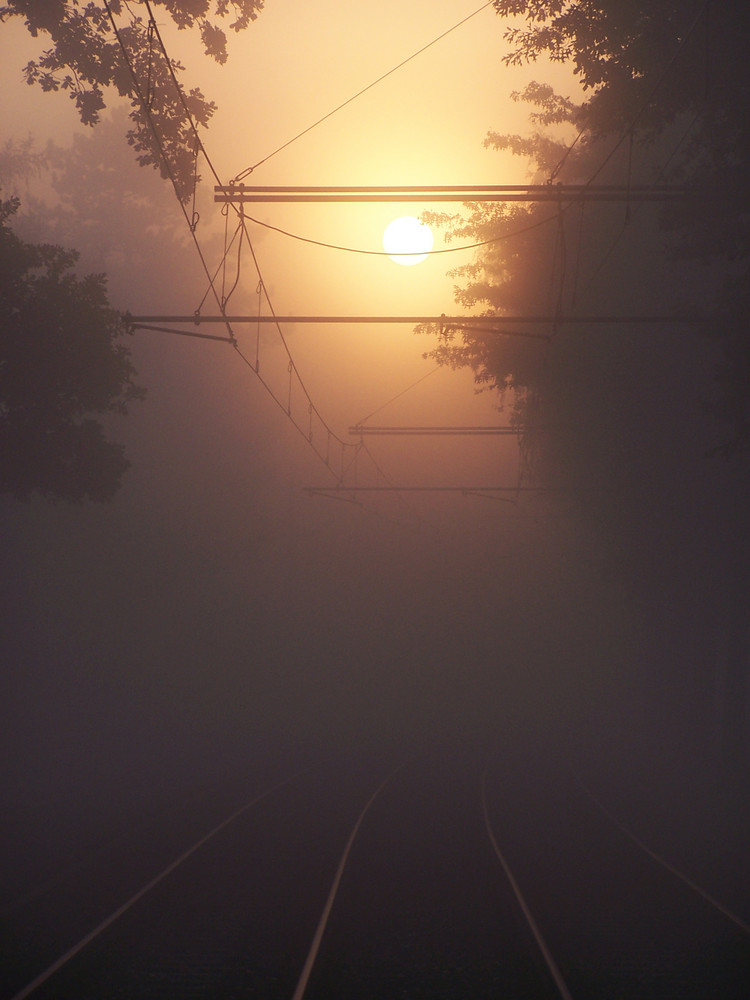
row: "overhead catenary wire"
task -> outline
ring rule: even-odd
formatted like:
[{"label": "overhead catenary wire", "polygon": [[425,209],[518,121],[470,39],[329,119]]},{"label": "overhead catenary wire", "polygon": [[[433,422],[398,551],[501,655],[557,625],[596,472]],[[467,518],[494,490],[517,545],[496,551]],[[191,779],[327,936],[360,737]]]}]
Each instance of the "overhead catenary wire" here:
[{"label": "overhead catenary wire", "polygon": [[[240,277],[240,262],[243,239],[243,235],[247,238],[252,254],[259,280],[259,285],[265,294],[270,308],[272,312],[272,318],[277,327],[280,338],[289,359],[289,367],[290,379],[293,374],[306,398],[308,405],[308,412],[310,416],[310,421],[309,426],[304,428],[298,425],[296,421],[293,421],[300,431],[308,440],[312,440],[312,415],[314,410],[315,415],[324,425],[328,434],[329,442],[331,433],[330,429],[323,419],[316,407],[315,409],[311,398],[297,369],[290,352],[282,331],[279,325],[279,319],[275,314],[272,306],[267,294],[258,263],[247,229],[247,222],[240,217],[240,222],[238,226],[238,231],[240,237],[238,251],[238,260],[237,275],[232,289],[229,294],[231,295],[231,293],[237,285]],[[191,117],[180,88],[175,76],[171,61],[169,59],[163,46],[163,42],[158,34],[158,28],[157,30],[157,36],[165,56],[169,70],[176,87],[189,121],[196,137],[196,160],[197,158],[197,143],[200,141],[198,136],[197,127]],[[303,241],[325,246],[331,246],[335,249],[347,250],[357,252],[363,252],[361,251],[357,251],[356,248],[337,247],[334,245],[328,244],[324,244],[319,241],[308,240]],[[514,234],[507,234],[488,241],[483,241],[474,245],[478,247],[504,239],[509,239]],[[550,220],[544,219],[542,220],[538,220],[529,226],[518,232],[518,236],[522,232],[543,225]],[[451,247],[444,250],[434,251],[432,253],[456,252],[462,249],[468,249],[470,248]],[[220,307],[223,313],[225,312],[226,300],[227,297],[222,293],[220,300]],[[287,415],[291,417],[291,381],[290,383],[290,393],[286,408]],[[192,232],[194,233],[194,229],[195,213],[193,213],[192,218],[188,221],[186,215],[186,220],[190,226]],[[338,435],[334,435],[335,439],[338,441],[342,448],[351,447],[341,440]],[[364,251],[372,254],[376,254],[382,256],[391,256],[382,251]],[[216,173],[213,168],[206,153],[206,160],[215,177],[216,177]],[[556,218],[562,223],[561,213],[559,212],[549,218]],[[254,365],[250,364],[251,369],[257,374],[258,365],[256,357],[256,364]],[[152,19],[153,17],[150,5],[147,0],[146,1],[146,5]],[[162,155],[162,156],[166,164],[166,157],[164,154],[164,148],[159,143]],[[211,281],[211,277],[209,274],[209,282],[215,296],[217,291],[213,288],[213,284]],[[274,395],[273,391],[265,382],[263,383],[271,395]],[[487,3],[473,13],[480,13],[478,12],[491,4]],[[225,255],[223,259],[224,265],[226,262],[226,255],[229,247],[225,247]],[[137,82],[134,75],[134,83],[138,91]],[[630,135],[635,125],[634,121],[631,125],[631,130]],[[326,456],[324,460],[326,464],[330,466]],[[201,150],[205,152],[201,141]],[[261,225],[258,220],[251,220]],[[243,357],[244,361],[249,364],[248,360]],[[158,135],[154,134],[158,143]],[[593,177],[589,179],[589,185],[593,179]],[[599,169],[600,171],[604,165],[600,165]],[[233,338],[233,335],[230,328],[230,334]],[[108,9],[111,19],[111,11]],[[279,405],[283,405],[278,399]],[[174,186],[174,178],[172,178],[173,184]],[[294,234],[284,234],[291,236]],[[208,272],[207,268],[204,267],[204,269]],[[169,166],[167,162],[167,170]],[[177,331],[169,331],[173,333]],[[463,20],[469,20],[467,18]],[[130,67],[132,73],[132,67]],[[237,346],[235,342],[235,347]]]},{"label": "overhead catenary wire", "polygon": [[[133,90],[146,116],[165,171],[174,189],[208,281],[208,287],[200,306],[211,293],[220,309],[220,321],[227,326],[229,337],[219,337],[143,323],[139,327],[181,336],[195,336],[202,339],[230,342],[240,358],[254,373],[277,404],[284,408],[270,384],[260,376],[256,345],[256,360],[254,366],[240,349],[230,325],[226,310],[227,295],[218,293],[215,282],[221,270],[225,275],[227,258],[234,241],[239,238],[237,275],[230,296],[240,279],[243,235],[247,241],[257,273],[259,294],[265,298],[273,314],[273,309],[251,240],[241,213],[233,207],[239,218],[238,226],[231,240],[225,240],[224,253],[215,273],[211,275],[196,232],[199,215],[196,209],[196,190],[198,179],[197,161],[200,154],[204,155],[207,165],[218,184],[220,179],[200,136],[197,125],[192,117],[157,25],[149,1],[145,0],[150,20],[149,26],[151,50],[153,60],[153,38],[157,40],[184,113],[192,131],[195,144],[192,167],[193,183],[191,211],[189,215],[184,205],[175,174],[151,112],[154,95],[150,93],[148,102],[144,100],[138,81],[134,64],[124,44],[108,0],[104,0],[108,16],[133,82]],[[334,433],[314,405],[294,362],[277,318],[273,316],[281,342],[289,360],[289,372],[295,378],[306,398],[309,423],[304,429],[286,407],[287,415],[329,470],[335,474],[330,453],[331,442],[335,441],[341,449],[339,484],[343,486],[343,477],[361,450],[370,458],[380,476],[387,482],[392,482],[363,443],[355,447],[351,461],[345,465],[345,453],[354,447]],[[322,423],[326,444],[323,452],[313,441],[313,415]],[[406,503],[398,488],[384,487],[395,492],[401,502]],[[200,308],[194,312],[194,321],[200,321]]]},{"label": "overhead catenary wire", "polygon": [[[717,193],[667,185],[598,185],[595,189],[590,182],[583,185],[496,185],[391,187],[363,186],[298,188],[272,187],[268,188],[217,186],[214,201],[223,204],[241,205],[258,202],[326,202],[337,203],[379,201],[463,201],[467,204],[480,201],[513,202],[557,202],[558,208],[555,214],[536,220],[508,233],[469,244],[430,250],[399,251],[399,256],[435,256],[477,249],[520,236],[554,220],[560,220],[561,213],[567,212],[573,202],[588,200],[605,201],[670,201],[674,199],[720,197]],[[307,244],[344,252],[372,256],[394,256],[391,251],[353,247],[304,236],[246,214],[246,221],[294,240]]]},{"label": "overhead catenary wire", "polygon": [[250,174],[258,167],[324,122],[397,71],[487,8],[492,5],[493,0],[488,1],[405,59],[388,71],[350,97],[278,147],[251,166],[246,168],[237,175],[235,180],[239,181]]},{"label": "overhead catenary wire", "polygon": [[578,132],[574,140],[565,150],[564,154],[555,166],[550,173],[548,180],[548,184],[552,184],[562,169],[570,155],[586,132],[586,128],[582,127]]},{"label": "overhead catenary wire", "polygon": [[[209,269],[192,223],[194,217],[189,216],[180,196],[176,179],[154,120],[150,99],[144,98],[132,63],[114,17],[109,0],[103,0],[104,6],[128,71],[131,77],[135,93],[145,115],[159,151],[160,156],[171,182],[192,238],[204,271],[208,279],[210,288],[221,309],[221,300],[215,288]],[[161,47],[171,74],[176,84],[176,78],[159,33],[148,0],[146,0],[150,21]],[[181,102],[189,117],[190,123],[195,135],[199,134],[182,95],[181,89],[177,84]],[[229,336],[233,337],[232,328],[228,327]]]},{"label": "overhead catenary wire", "polygon": [[[182,106],[212,174],[217,184],[221,186],[221,180],[210,158],[200,137],[197,126],[190,111],[178,81],[154,17],[149,0],[145,0],[150,20],[153,24],[156,36],[168,66],[170,74],[179,97]],[[274,311],[260,269],[257,258],[246,227],[244,214],[236,209],[240,225],[247,239],[262,291],[273,315]],[[280,328],[277,329],[288,357],[299,379],[299,376],[287,343]],[[308,400],[312,402],[306,389],[300,377],[300,383]],[[338,436],[334,435],[343,447],[349,445],[343,441]],[[320,416],[316,408],[315,413]],[[225,260],[227,251],[225,249]]]},{"label": "overhead catenary wire", "polygon": [[[212,275],[213,283],[217,280],[220,270],[224,276],[224,273],[229,252],[238,236],[240,229],[239,224],[231,238],[228,242],[225,229],[224,248],[222,256]],[[195,310],[195,314],[199,315],[202,308],[212,289],[212,284],[209,285]]]},{"label": "overhead catenary wire", "polygon": [[[209,289],[213,294],[221,313],[226,317],[226,303],[228,296],[219,295],[214,284],[216,276],[210,274],[195,231],[195,210],[190,218],[180,199],[172,170],[152,118],[149,107],[145,105],[134,70],[116,25],[108,0],[103,0],[132,78],[136,94],[147,115],[163,161],[168,172],[203,265],[209,284]],[[184,113],[192,131],[196,145],[196,154],[200,150],[216,183],[221,186],[221,180],[200,136],[197,125],[190,111],[154,16],[149,0],[144,0],[153,35],[157,40]],[[260,375],[258,361],[254,364],[241,352],[227,320],[228,330],[232,343],[241,359],[254,373],[269,394],[285,412],[298,431],[304,436],[313,450],[335,476],[328,448],[323,454],[314,443],[310,431],[306,431],[277,397],[269,382]],[[277,331],[293,373],[310,407],[326,432],[328,445],[334,439],[341,449],[342,463],[345,451],[352,448],[351,443],[345,441],[331,429],[315,405],[300,375],[280,326],[277,321]],[[237,275],[230,296],[239,281],[240,274],[242,239],[244,234],[258,277],[258,282],[270,310],[274,311],[242,213],[233,206],[239,221],[240,245],[238,249]],[[228,252],[237,235],[236,231],[228,245],[225,239],[224,255],[216,273],[225,268]]]},{"label": "overhead catenary wire", "polygon": [[[260,376],[257,364],[253,365],[240,351],[230,324],[226,316],[226,297],[218,293],[214,284],[215,278],[209,270],[195,230],[195,210],[190,218],[180,197],[175,177],[153,119],[150,103],[144,100],[134,69],[116,23],[108,0],[103,0],[108,16],[132,79],[135,92],[147,118],[165,168],[168,174],[209,283],[209,288],[216,300],[229,336],[221,340],[229,340],[242,359],[255,374],[271,397],[283,408],[282,404],[267,381]],[[178,96],[195,138],[217,183],[221,181],[199,135],[197,126],[188,107],[154,17],[149,0],[145,0],[152,35],[156,36]],[[315,407],[299,374],[278,322],[277,329],[290,363],[304,394],[327,432],[328,442],[333,437],[341,448],[342,468],[344,453],[353,446],[333,432]],[[312,433],[306,434],[288,409],[287,416],[326,466],[333,472],[328,453],[324,456],[312,441]],[[242,221],[242,213],[238,212],[242,228],[240,235],[240,251],[243,233],[246,236],[260,282],[270,308],[272,308],[249,235]],[[225,239],[224,255],[217,271],[225,265],[229,247]],[[239,252],[237,277],[231,293],[239,280],[240,272]],[[164,330],[171,333],[178,332],[173,330]]]},{"label": "overhead catenary wire", "polygon": [[[398,256],[433,256],[475,249],[514,238],[540,227],[558,218],[558,212],[535,222],[506,234],[486,240],[458,247],[451,247],[428,251],[399,251]],[[394,253],[383,250],[371,250],[340,245],[317,240],[292,233],[250,216],[245,216],[245,222],[250,222],[300,242],[329,249],[363,255],[385,257],[391,257]]]},{"label": "overhead catenary wire", "polygon": [[167,67],[181,105],[192,130],[197,146],[202,153],[211,172],[217,183],[220,183],[219,176],[200,136],[197,125],[191,113],[183,92],[174,70],[172,61],[168,54],[149,0],[144,0],[149,17],[149,23],[152,27],[166,62]]},{"label": "overhead catenary wire", "polygon": [[[670,59],[665,65],[653,86],[633,117],[602,161],[580,187],[582,207],[584,203],[584,194],[593,187],[595,181],[623,144],[627,141],[632,141],[636,126],[643,116],[667,77],[675,63],[701,23],[707,18],[711,0],[705,0],[704,4],[680,41],[678,46]],[[580,129],[571,145],[567,147],[561,159],[553,169],[548,180],[548,186],[554,191],[552,182],[559,173],[570,154],[586,132],[586,127]],[[626,191],[625,199],[627,204],[634,199],[637,188],[630,184],[630,176],[627,183],[621,186]],[[556,216],[562,227],[564,214],[570,211],[573,201],[568,201]],[[623,234],[622,230],[605,256],[609,257],[615,246]],[[597,273],[604,263],[601,260]],[[715,192],[710,196],[717,197]],[[692,128],[693,122],[688,128]]]},{"label": "overhead catenary wire", "polygon": [[[662,181],[666,178],[668,168],[705,112],[705,107],[699,107],[692,116],[666,160],[656,174],[656,182]],[[613,254],[628,229],[627,222],[631,220],[625,220],[607,250],[599,259],[596,267],[589,279],[584,292],[589,290]],[[643,207],[639,204],[631,214],[631,219],[635,217]],[[726,71],[726,66],[723,74],[721,74],[715,84],[721,81]],[[705,9],[707,14],[711,5],[707,2]],[[704,101],[708,98],[708,82]]]},{"label": "overhead catenary wire", "polygon": [[372,417],[400,398],[440,370],[444,366],[438,365],[422,376],[421,376],[414,382],[399,392],[366,416],[360,419],[357,423],[358,427],[364,424]]},{"label": "overhead catenary wire", "polygon": [[664,66],[661,73],[637,112],[607,155],[589,178],[585,186],[590,186],[604,169],[622,145],[633,133],[636,126],[648,108],[685,47],[705,17],[710,0],[706,1],[681,40],[671,58]]},{"label": "overhead catenary wire", "polygon": [[[628,190],[632,193],[630,182],[630,172],[632,164],[632,143],[636,126],[653,100],[686,45],[704,18],[708,34],[708,18],[711,0],[706,1],[681,40],[678,46],[634,116],[603,160],[588,178],[582,188],[589,189],[625,141],[630,141],[631,145],[628,167]],[[628,198],[626,215],[618,234],[598,263],[582,294],[587,293],[627,230],[631,216]],[[581,213],[571,306],[571,310],[575,307],[577,296],[578,274],[581,250],[580,240],[582,231],[585,200],[580,199]],[[680,148],[700,116],[700,110],[694,116],[667,161],[657,175],[657,182],[664,177],[667,166]],[[586,132],[585,126],[579,132],[550,175],[550,182],[557,176],[574,148]],[[539,359],[539,378],[547,363],[549,345]],[[527,443],[521,438],[521,454],[524,464],[528,465]],[[568,202],[560,211],[561,227],[563,215],[571,208],[572,202]],[[706,93],[709,89],[708,72],[708,59],[706,59]],[[538,392],[534,401],[538,410],[540,403]],[[523,479],[523,468],[519,472],[519,485]],[[637,206],[636,212],[642,208],[642,203]]]}]

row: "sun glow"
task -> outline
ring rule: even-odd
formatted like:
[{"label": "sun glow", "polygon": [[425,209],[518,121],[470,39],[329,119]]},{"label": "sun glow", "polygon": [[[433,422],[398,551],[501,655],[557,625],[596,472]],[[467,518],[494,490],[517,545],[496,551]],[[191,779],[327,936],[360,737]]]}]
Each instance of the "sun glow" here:
[{"label": "sun glow", "polygon": [[408,266],[417,264],[425,260],[433,245],[433,235],[429,226],[412,216],[404,216],[393,220],[385,229],[382,240],[384,249],[393,261],[399,264]]}]

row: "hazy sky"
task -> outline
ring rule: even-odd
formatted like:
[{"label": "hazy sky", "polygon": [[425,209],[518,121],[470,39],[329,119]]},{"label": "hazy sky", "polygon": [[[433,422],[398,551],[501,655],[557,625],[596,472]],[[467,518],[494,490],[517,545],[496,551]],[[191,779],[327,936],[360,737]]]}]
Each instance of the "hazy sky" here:
[{"label": "hazy sky", "polygon": [[[457,492],[311,497],[306,489],[336,481],[307,442],[308,403],[296,387],[287,417],[288,358],[270,324],[258,340],[260,373],[276,394],[272,399],[253,372],[257,335],[252,325],[235,327],[246,365],[231,345],[139,331],[129,343],[146,400],[104,422],[131,462],[120,491],[108,505],[0,498],[0,814],[0,912],[66,867],[202,788],[227,789],[226,800],[322,761],[321,780],[337,782],[342,759],[369,776],[380,753],[434,761],[436,788],[441,759],[471,763],[493,757],[541,808],[549,801],[523,772],[534,759],[600,776],[616,792],[642,788],[680,817],[676,788],[688,787],[733,712],[728,669],[746,653],[748,484],[742,465],[705,457],[717,433],[702,407],[718,360],[716,344],[668,324],[621,327],[568,323],[550,345],[545,400],[558,449],[547,448],[553,496],[491,497]],[[537,78],[576,98],[576,80],[564,66],[505,67],[504,23],[488,8],[246,177],[258,185],[477,184],[528,182],[526,163],[482,146],[487,131],[528,133],[527,108],[509,96]],[[52,139],[69,148],[55,188],[43,179],[20,185],[19,233],[31,242],[54,241],[81,250],[80,272],[107,271],[112,304],[133,314],[217,312],[170,184],[134,163],[121,107],[92,131],[81,128],[69,98],[25,86],[20,69],[42,47],[16,23],[0,24],[1,139]],[[222,179],[235,177],[472,12],[480,0],[268,1],[255,23],[230,42],[226,67],[204,58],[197,38],[160,16],[168,50],[219,109],[203,140]],[[497,396],[476,393],[470,372],[436,368],[421,355],[433,345],[406,326],[298,326],[283,329],[298,371],[331,432],[354,445],[347,428],[358,422],[429,425],[508,423]],[[468,252],[435,255],[413,268],[387,259],[304,244],[251,223],[249,233],[276,314],[450,314],[458,311],[450,269],[472,260]],[[580,305],[612,312],[687,310],[717,288],[722,264],[667,262],[655,216],[610,206],[591,224],[589,206],[574,264]],[[365,438],[371,453],[345,454],[348,485],[515,486],[519,480],[519,452],[514,437]],[[403,203],[396,206],[261,205],[258,219],[314,240],[377,251],[388,220],[434,206]],[[8,921],[31,952],[49,927],[65,941],[70,899],[56,889]],[[224,222],[204,163],[196,233],[212,270],[221,259]],[[226,270],[233,312],[257,312],[258,274],[245,245]],[[635,152],[633,178],[663,161],[658,144]],[[662,767],[668,797],[645,780]],[[543,841],[554,836],[559,817],[551,813]],[[685,799],[684,818],[695,821],[692,792]],[[316,421],[314,444],[326,441]]]},{"label": "hazy sky", "polygon": [[[471,730],[496,718],[545,729],[556,713],[577,733],[584,701],[609,683],[608,674],[586,660],[587,638],[580,626],[606,609],[615,632],[622,613],[567,554],[573,540],[548,530],[544,507],[457,495],[370,499],[363,507],[306,495],[304,486],[330,484],[331,476],[230,347],[140,333],[132,350],[148,399],[111,425],[133,464],[119,495],[108,507],[2,502],[6,541],[3,589],[11,615],[4,642],[4,743],[10,843],[29,863],[53,849],[56,836],[81,839],[105,817],[154,796],[166,779],[187,782],[199,771],[243,767],[264,746],[314,748],[360,735],[413,732],[426,739],[456,727]],[[481,147],[486,130],[524,129],[525,113],[508,95],[542,73],[542,66],[511,72],[502,65],[502,22],[488,9],[253,174],[263,184],[513,183],[527,179],[523,165]],[[227,67],[214,67],[187,34],[165,31],[169,48],[220,107],[205,141],[220,173],[229,179],[477,8],[476,2],[307,3],[270,0],[256,23],[231,43]],[[295,243],[259,232],[256,250],[276,313],[451,313],[453,282],[444,273],[458,259],[438,257],[412,268]],[[287,330],[292,353],[317,406],[339,435],[434,368],[409,327]],[[133,312],[170,310],[192,314],[206,289],[193,255],[165,256],[164,243],[114,199],[97,260],[83,254],[85,268],[107,267],[116,304]],[[376,440],[371,451],[393,481],[474,486],[516,483],[517,457],[512,439]],[[20,66],[37,51],[18,25],[2,25],[3,134],[64,142],[78,129],[68,98],[30,90],[20,79]],[[505,421],[489,395],[476,396],[470,375],[440,371],[378,414],[378,423],[477,424]],[[261,218],[319,240],[378,249],[384,224],[406,207],[376,209],[263,206]],[[136,187],[121,144],[92,154],[113,172],[114,190]],[[199,232],[214,253],[221,220],[205,183]],[[255,311],[257,276],[245,260],[233,308]],[[167,223],[180,225],[180,214],[168,186],[152,179]],[[284,370],[284,358],[270,335],[263,342],[263,371]],[[240,344],[252,357],[255,336],[243,328]],[[91,219],[81,218],[81,246],[86,249]],[[575,677],[561,666],[576,660]],[[363,461],[360,482],[373,472]]]},{"label": "hazy sky", "polygon": [[[487,130],[527,131],[525,107],[511,101],[508,95],[550,68],[539,66],[510,70],[502,64],[504,24],[489,7],[255,171],[251,179],[258,184],[401,184],[514,183],[528,179],[524,163],[481,146]],[[391,1],[370,8],[332,1],[318,5],[272,0],[249,30],[230,38],[230,59],[223,68],[203,56],[197,38],[164,25],[170,52],[186,64],[185,82],[198,84],[219,106],[204,142],[220,175],[226,181],[269,153],[477,9],[479,4],[442,1],[429,6]],[[435,314],[456,312],[452,283],[445,271],[468,260],[470,252],[438,255],[411,269],[398,266],[389,260],[312,247],[253,226],[264,279],[277,314]],[[430,370],[421,355],[431,344],[413,338],[409,327],[288,330],[296,359],[319,409],[339,434]],[[380,251],[382,230],[392,217],[434,207],[417,203],[375,206],[252,206],[260,219],[312,239]],[[430,379],[393,410],[384,412],[382,422],[432,422],[486,423],[496,420],[491,399],[474,397],[470,375],[444,373]],[[16,24],[4,33],[19,43],[19,57],[3,63],[4,92],[18,94],[18,101],[6,102],[9,134],[65,137],[66,127],[77,127],[68,97],[31,91],[18,81],[18,68],[35,47]],[[222,225],[206,170],[201,197],[201,233]],[[256,278],[247,266],[232,304],[235,311],[254,311]],[[185,280],[182,312],[192,314],[206,287]],[[498,441],[482,441],[481,464],[496,460]],[[135,313],[155,306],[140,306],[137,294],[124,304]],[[179,214],[164,185],[165,213]],[[571,79],[558,68],[554,75],[570,89]],[[385,461],[388,444],[378,442]],[[494,473],[478,482],[497,482]],[[433,206],[456,211],[460,206]],[[440,410],[440,422],[429,416]]]}]

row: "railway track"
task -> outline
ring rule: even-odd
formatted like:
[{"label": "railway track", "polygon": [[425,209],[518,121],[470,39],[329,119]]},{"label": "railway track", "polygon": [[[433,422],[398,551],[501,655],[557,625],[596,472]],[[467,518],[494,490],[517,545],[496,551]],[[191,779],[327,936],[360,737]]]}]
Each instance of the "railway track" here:
[{"label": "railway track", "polygon": [[[65,935],[49,916],[66,925],[65,898],[31,900],[13,932],[30,950],[0,994],[3,1000],[26,999],[247,997],[268,1000],[401,1000],[484,1000],[744,1000],[750,992],[750,934],[746,917],[672,864],[573,779],[553,767],[506,756],[489,760],[435,754],[410,761],[400,768],[332,762],[256,795],[211,826],[102,920],[89,915],[89,932],[63,947]],[[67,924],[80,928],[81,921],[71,912]],[[92,869],[91,896],[98,894]]]}]

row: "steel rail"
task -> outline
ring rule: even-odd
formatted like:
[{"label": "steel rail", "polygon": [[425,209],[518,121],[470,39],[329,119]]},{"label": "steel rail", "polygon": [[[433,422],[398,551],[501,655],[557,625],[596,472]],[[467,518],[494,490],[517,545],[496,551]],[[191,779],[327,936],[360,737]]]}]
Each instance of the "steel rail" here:
[{"label": "steel rail", "polygon": [[502,867],[516,899],[521,909],[547,967],[563,1000],[572,1000],[572,996],[544,938],[533,916],[514,876],[501,851],[493,831],[489,815],[486,793],[486,771],[482,774],[481,785],[481,804],[486,831],[494,851]]},{"label": "steel rail", "polygon": [[341,857],[323,910],[314,935],[308,954],[291,1000],[302,1000],[306,990],[310,975],[319,951],[321,942],[324,934],[350,852],[360,827],[368,811],[381,792],[392,779],[394,775],[404,764],[395,768],[378,786],[370,797],[361,811],[355,823]]},{"label": "steel rail", "polygon": [[280,788],[292,782],[309,768],[303,769],[263,790],[213,828],[193,844],[158,874],[89,932],[76,944],[68,950],[23,988],[13,996],[10,1000],[25,1000],[73,958],[129,910],[156,886],[170,875],[190,857],[252,807]]}]

